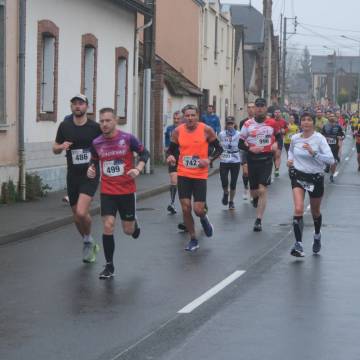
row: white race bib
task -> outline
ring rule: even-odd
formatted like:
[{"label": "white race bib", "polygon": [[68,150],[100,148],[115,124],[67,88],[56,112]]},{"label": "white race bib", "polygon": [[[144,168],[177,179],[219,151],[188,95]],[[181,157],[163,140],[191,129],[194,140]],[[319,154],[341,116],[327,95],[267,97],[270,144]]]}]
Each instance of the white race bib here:
[{"label": "white race bib", "polygon": [[337,140],[336,138],[328,137],[326,138],[329,145],[336,145],[337,141]]},{"label": "white race bib", "polygon": [[263,147],[267,146],[271,144],[271,136],[266,135],[262,134],[258,134],[256,137],[256,146]]},{"label": "white race bib", "polygon": [[124,175],[124,172],[125,168],[124,163],[120,160],[112,160],[110,161],[104,161],[103,164],[103,175],[111,177],[120,176]]},{"label": "white race bib", "polygon": [[314,184],[309,183],[304,181],[297,180],[298,183],[302,186],[304,190],[311,192],[315,191],[314,190],[314,186],[315,188]]},{"label": "white race bib", "polygon": [[232,156],[232,154],[230,153],[228,153],[224,151],[221,155],[221,160],[230,160]]},{"label": "white race bib", "polygon": [[184,156],[183,159],[183,163],[184,167],[189,168],[198,168],[199,166],[199,158],[195,156]]},{"label": "white race bib", "polygon": [[91,155],[90,156],[90,151],[87,149],[73,149],[72,151],[71,149],[72,161],[73,165],[76,165],[89,164]]}]

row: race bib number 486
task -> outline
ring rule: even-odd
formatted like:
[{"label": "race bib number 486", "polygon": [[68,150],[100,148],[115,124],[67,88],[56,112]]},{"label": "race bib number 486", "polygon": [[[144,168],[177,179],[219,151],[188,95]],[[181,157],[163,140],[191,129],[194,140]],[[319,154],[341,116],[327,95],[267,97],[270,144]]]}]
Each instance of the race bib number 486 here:
[{"label": "race bib number 486", "polygon": [[103,174],[110,177],[121,176],[124,174],[124,163],[120,160],[112,160],[110,161],[104,161],[103,166]]},{"label": "race bib number 486", "polygon": [[90,151],[87,149],[75,149],[71,150],[72,159],[72,163],[75,165],[77,165],[88,164],[90,161]]},{"label": "race bib number 486", "polygon": [[199,158],[195,156],[184,156],[183,159],[183,165],[187,168],[198,168],[199,166]]}]

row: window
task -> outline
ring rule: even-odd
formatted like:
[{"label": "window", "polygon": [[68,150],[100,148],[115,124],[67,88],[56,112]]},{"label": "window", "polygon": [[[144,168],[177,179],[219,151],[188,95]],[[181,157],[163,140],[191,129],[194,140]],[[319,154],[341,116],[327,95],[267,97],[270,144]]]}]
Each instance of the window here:
[{"label": "window", "polygon": [[59,31],[57,26],[49,20],[42,20],[38,22],[38,43],[37,80],[37,121],[57,121],[57,94],[58,72],[58,43]]},{"label": "window", "polygon": [[119,121],[119,124],[126,124],[127,120],[127,114],[128,82],[128,52],[124,47],[116,48],[115,75],[115,111]]},{"label": "window", "polygon": [[82,37],[82,62],[81,83],[81,87],[80,92],[87,96],[89,102],[88,111],[88,117],[94,120],[96,115],[96,107],[97,73],[97,56],[98,40],[94,35],[90,34],[84,34]]},{"label": "window", "polygon": [[6,124],[5,98],[5,65],[6,61],[5,52],[5,7],[4,0],[0,0],[0,126]]},{"label": "window", "polygon": [[215,62],[217,61],[218,49],[218,17],[216,17],[215,20],[215,34],[214,51],[214,56]]}]

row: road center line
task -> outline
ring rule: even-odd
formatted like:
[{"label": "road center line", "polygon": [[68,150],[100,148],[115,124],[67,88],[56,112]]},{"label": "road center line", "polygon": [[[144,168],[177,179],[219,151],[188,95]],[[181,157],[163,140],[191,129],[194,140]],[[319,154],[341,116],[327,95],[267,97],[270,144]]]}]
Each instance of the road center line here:
[{"label": "road center line", "polygon": [[180,314],[186,314],[190,313],[195,309],[214,296],[245,273],[247,271],[237,270],[212,288],[177,312]]}]

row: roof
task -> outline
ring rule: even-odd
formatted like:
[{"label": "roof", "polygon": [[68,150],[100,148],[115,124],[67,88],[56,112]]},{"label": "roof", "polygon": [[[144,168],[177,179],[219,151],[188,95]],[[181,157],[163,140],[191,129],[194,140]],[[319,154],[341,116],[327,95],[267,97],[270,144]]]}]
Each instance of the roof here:
[{"label": "roof", "polygon": [[232,24],[235,25],[240,25],[244,26],[245,44],[254,43],[264,43],[264,24],[265,20],[263,15],[255,8],[249,5],[231,5],[230,8]]},{"label": "roof", "polygon": [[245,89],[248,91],[252,85],[251,82],[254,71],[254,70],[256,63],[256,54],[253,52],[245,52],[244,55],[244,81]]},{"label": "roof", "polygon": [[[336,70],[337,72],[341,72],[353,74],[356,74],[360,72],[360,57],[354,56],[335,56]],[[315,55],[311,57],[311,69],[312,73],[333,73],[334,69],[333,65],[334,57],[332,56],[323,56]]]}]

